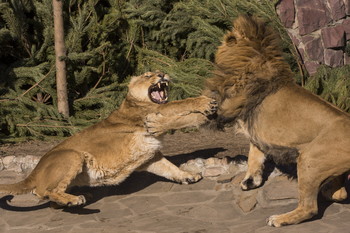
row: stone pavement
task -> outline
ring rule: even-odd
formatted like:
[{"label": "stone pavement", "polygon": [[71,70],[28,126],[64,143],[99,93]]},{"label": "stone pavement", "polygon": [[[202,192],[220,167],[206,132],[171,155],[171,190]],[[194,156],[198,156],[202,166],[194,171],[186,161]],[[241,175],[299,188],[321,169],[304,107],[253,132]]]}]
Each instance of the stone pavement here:
[{"label": "stone pavement", "polygon": [[[267,226],[264,220],[271,215],[283,213],[294,209],[297,204],[297,182],[288,178],[275,169],[262,187],[249,191],[241,191],[239,183],[243,177],[246,166],[244,159],[220,158],[198,158],[197,153],[219,154],[226,152],[218,149],[203,150],[195,145],[191,145],[194,150],[185,155],[192,159],[188,161],[177,161],[175,157],[168,157],[176,164],[184,163],[180,166],[184,169],[202,172],[205,177],[197,183],[188,185],[181,185],[148,173],[135,173],[118,186],[110,187],[82,188],[73,191],[77,193],[83,193],[90,198],[88,204],[82,208],[72,208],[58,209],[50,208],[50,203],[38,200],[34,195],[30,194],[15,196],[0,196],[0,233],[36,233],[45,232],[84,233],[115,232],[119,233],[130,232],[161,233],[170,232],[193,233],[258,232],[268,233],[272,232],[303,233],[311,232],[326,233],[345,233],[350,232],[350,209],[349,200],[342,204],[327,202],[319,198],[320,214],[313,219],[297,225],[275,228]],[[0,172],[0,183],[12,183],[23,179],[32,166],[27,167],[21,164],[21,170],[12,163],[12,167],[7,167],[9,160],[14,158],[4,158],[5,169]],[[168,150],[165,154],[176,155],[176,149]],[[31,157],[27,157],[31,161],[37,161]]]},{"label": "stone pavement", "polygon": [[[116,232],[120,233],[127,232],[191,232],[195,233],[214,232],[292,232],[331,232],[344,233],[350,231],[350,204],[344,204],[321,202],[321,213],[313,220],[297,225],[280,228],[273,228],[265,225],[265,220],[268,216],[292,210],[296,205],[296,183],[282,176],[276,176],[268,180],[263,187],[250,191],[244,192],[240,190],[238,182],[242,177],[242,173],[238,173],[232,180],[227,174],[214,177],[207,177],[197,183],[189,185],[180,185],[147,173],[135,173],[119,186],[113,187],[103,187],[75,190],[80,193],[89,193],[93,196],[89,204],[83,208],[76,208],[56,209],[50,208],[50,203],[40,201],[34,196],[30,194],[15,196],[16,197],[6,196],[0,200],[0,233],[22,233],[56,232],[77,233]],[[13,182],[20,179],[21,175],[13,171],[4,170],[0,172],[1,183]]]}]

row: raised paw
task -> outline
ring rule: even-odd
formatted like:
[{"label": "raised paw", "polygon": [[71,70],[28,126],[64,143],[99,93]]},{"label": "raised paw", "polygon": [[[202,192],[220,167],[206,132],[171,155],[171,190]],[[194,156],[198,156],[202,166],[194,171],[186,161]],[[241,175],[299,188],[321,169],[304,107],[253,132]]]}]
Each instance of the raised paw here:
[{"label": "raised paw", "polygon": [[216,100],[209,98],[205,96],[201,96],[199,97],[198,98],[198,111],[207,116],[209,116],[215,113],[218,109],[218,104]]},{"label": "raised paw", "polygon": [[150,135],[154,135],[156,136],[164,132],[163,125],[164,125],[163,122],[167,120],[166,117],[159,113],[151,113],[146,116],[145,125],[145,127],[147,131]]}]

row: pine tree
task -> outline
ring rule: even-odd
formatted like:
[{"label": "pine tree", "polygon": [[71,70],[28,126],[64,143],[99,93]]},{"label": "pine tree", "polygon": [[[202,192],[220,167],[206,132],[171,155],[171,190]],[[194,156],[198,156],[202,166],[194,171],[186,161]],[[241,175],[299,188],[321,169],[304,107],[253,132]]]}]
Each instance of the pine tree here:
[{"label": "pine tree", "polygon": [[57,110],[57,98],[55,78],[55,63],[52,0],[0,0],[0,68],[2,72],[0,76],[0,114],[5,117],[0,117],[0,137],[28,137],[67,136],[104,118],[122,102],[127,90],[127,83],[132,75],[138,75],[146,71],[161,70],[172,77],[171,99],[180,99],[201,94],[203,80],[211,76],[214,54],[225,32],[231,28],[233,19],[243,13],[255,14],[266,19],[280,32],[286,57],[297,73],[291,43],[274,10],[277,1],[263,0],[153,0],[149,1],[139,0],[64,0],[63,12],[65,34],[67,78],[71,115],[67,120]]}]

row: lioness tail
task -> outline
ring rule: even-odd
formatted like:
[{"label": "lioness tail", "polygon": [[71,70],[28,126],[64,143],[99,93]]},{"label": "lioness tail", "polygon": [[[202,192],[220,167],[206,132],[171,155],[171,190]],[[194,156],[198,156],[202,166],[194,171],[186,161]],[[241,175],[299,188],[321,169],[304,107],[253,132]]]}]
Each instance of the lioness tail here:
[{"label": "lioness tail", "polygon": [[11,184],[0,184],[0,193],[2,193],[16,195],[28,193],[32,191],[34,187],[31,187],[33,186],[29,184],[28,180],[24,180],[17,183]]}]

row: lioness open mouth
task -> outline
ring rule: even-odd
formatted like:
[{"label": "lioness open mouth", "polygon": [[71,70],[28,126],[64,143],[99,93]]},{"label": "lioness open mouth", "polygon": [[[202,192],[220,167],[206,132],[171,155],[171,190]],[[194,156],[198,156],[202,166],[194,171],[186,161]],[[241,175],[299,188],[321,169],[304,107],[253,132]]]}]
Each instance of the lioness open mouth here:
[{"label": "lioness open mouth", "polygon": [[149,87],[149,96],[152,102],[159,104],[163,104],[167,102],[168,98],[168,93],[167,95],[168,89],[168,81],[160,80],[160,81],[153,85]]}]

